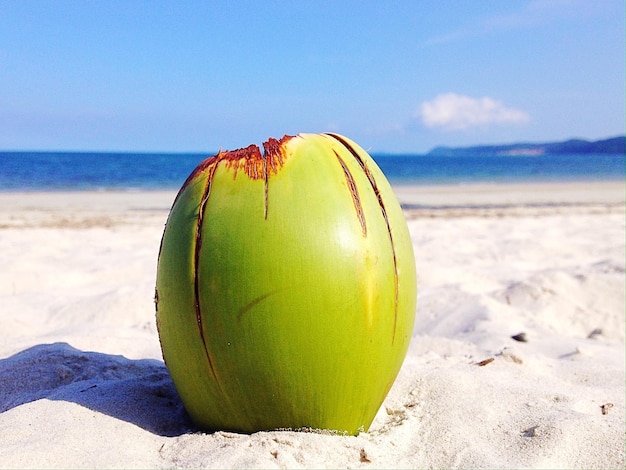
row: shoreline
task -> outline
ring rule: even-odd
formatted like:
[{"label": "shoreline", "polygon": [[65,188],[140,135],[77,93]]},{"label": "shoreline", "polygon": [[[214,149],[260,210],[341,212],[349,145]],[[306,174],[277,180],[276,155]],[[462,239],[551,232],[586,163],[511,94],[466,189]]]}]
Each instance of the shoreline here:
[{"label": "shoreline", "polygon": [[[626,209],[626,183],[613,181],[585,182],[487,184],[483,183],[447,185],[391,185],[407,219],[428,218],[530,216],[541,216],[561,214],[607,214],[624,213]],[[76,191],[0,192],[0,229],[41,227],[56,228],[85,228],[143,224],[148,223],[165,224],[178,190],[117,190],[113,191]]]},{"label": "shoreline", "polygon": [[447,185],[392,185],[399,202],[404,205],[428,208],[500,206],[596,204],[623,204],[626,200],[626,181],[581,181],[579,182],[539,182],[517,183],[479,183]]},{"label": "shoreline", "polygon": [[[397,198],[402,205],[411,208],[434,208],[538,205],[609,204],[624,204],[626,200],[626,181],[576,181],[578,182],[474,183],[444,184],[391,184]],[[116,211],[135,210],[154,211],[162,210],[169,211],[178,190],[162,189],[130,190],[109,190],[11,191],[0,191],[0,212],[27,210],[65,210]]]}]

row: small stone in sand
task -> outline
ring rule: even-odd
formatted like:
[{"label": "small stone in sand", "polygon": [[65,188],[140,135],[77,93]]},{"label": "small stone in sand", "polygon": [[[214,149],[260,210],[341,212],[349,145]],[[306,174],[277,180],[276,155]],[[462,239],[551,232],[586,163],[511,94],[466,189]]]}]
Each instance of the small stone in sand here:
[{"label": "small stone in sand", "polygon": [[525,437],[531,437],[531,438],[536,436],[536,431],[539,426],[537,425],[529,428],[522,432]]},{"label": "small stone in sand", "polygon": [[601,328],[595,328],[594,330],[589,333],[588,338],[592,339],[597,337],[598,336],[603,334],[603,332]]},{"label": "small stone in sand", "polygon": [[475,364],[479,366],[484,366],[494,361],[496,359],[492,358],[487,358],[489,359],[486,359],[477,363]]},{"label": "small stone in sand", "polygon": [[607,415],[610,409],[614,406],[613,403],[606,403],[602,405],[601,406],[602,414],[605,415]]},{"label": "small stone in sand", "polygon": [[528,340],[527,336],[525,332],[522,332],[515,335],[511,336],[511,338],[517,341],[522,342],[528,342]]}]

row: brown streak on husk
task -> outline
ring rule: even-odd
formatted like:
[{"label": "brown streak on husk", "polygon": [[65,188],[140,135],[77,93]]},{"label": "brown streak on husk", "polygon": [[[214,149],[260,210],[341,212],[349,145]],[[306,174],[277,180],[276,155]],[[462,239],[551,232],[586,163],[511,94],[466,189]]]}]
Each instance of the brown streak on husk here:
[{"label": "brown streak on husk", "polygon": [[174,205],[179,197],[190,184],[203,172],[207,170],[213,172],[215,167],[222,161],[224,161],[227,169],[233,171],[233,178],[236,178],[239,170],[244,171],[249,178],[253,180],[261,179],[265,180],[271,175],[277,174],[283,166],[286,158],[284,146],[293,136],[285,135],[279,140],[271,138],[263,144],[264,150],[264,155],[262,155],[259,146],[252,144],[247,147],[231,151],[220,151],[215,155],[209,157],[202,161],[192,172],[185,181],[182,186],[174,201]]},{"label": "brown streak on husk", "polygon": [[394,322],[392,340],[392,345],[394,344],[396,332],[398,311],[399,295],[399,281],[397,260],[394,241],[385,206],[374,177],[367,166],[366,162],[362,158],[351,145],[340,136],[332,133],[327,133],[325,134],[335,139],[343,145],[353,156],[359,164],[365,173],[372,188],[377,198],[381,211],[381,212],[386,224],[391,247],[394,269],[394,286],[395,290],[394,307]]},{"label": "brown streak on husk", "polygon": [[213,362],[206,343],[203,329],[199,295],[199,270],[200,254],[202,242],[202,227],[204,220],[204,214],[206,206],[210,193],[213,177],[220,159],[217,159],[212,166],[208,166],[209,175],[202,195],[202,199],[199,205],[197,218],[193,264],[194,282],[194,301],[196,320],[200,336],[211,372],[219,388],[220,384]]},{"label": "brown streak on husk", "polygon": [[276,293],[274,290],[273,292],[269,292],[258,297],[254,299],[239,310],[237,316],[237,322],[240,322],[245,314],[257,305],[272,295]]},{"label": "brown streak on husk", "polygon": [[286,135],[279,140],[272,138],[263,143],[264,152],[262,155],[260,148],[253,144],[247,147],[231,151],[221,151],[217,154],[206,159],[198,165],[187,179],[176,198],[175,202],[186,187],[203,172],[209,170],[212,174],[219,163],[225,162],[225,169],[233,171],[233,179],[237,178],[239,171],[243,171],[251,180],[264,180],[264,218],[267,219],[268,207],[269,178],[279,172],[286,159],[284,144],[294,137]]},{"label": "brown streak on husk", "polygon": [[236,178],[239,170],[243,170],[249,178],[255,180],[260,179],[263,175],[263,159],[259,147],[253,144],[245,148],[232,151],[225,152],[222,156],[221,160],[225,160],[227,169],[232,169],[234,173],[232,178]]},{"label": "brown streak on husk", "polygon": [[[294,136],[285,136],[279,140],[271,138],[263,144],[264,150],[263,156],[258,146],[254,145],[232,151],[220,151],[216,154],[203,160],[186,179],[176,196],[172,205],[172,210],[184,192],[203,172],[208,172],[207,179],[198,209],[197,217],[193,263],[194,283],[194,304],[197,326],[211,372],[218,386],[220,385],[214,365],[206,343],[203,329],[200,302],[199,268],[202,239],[202,228],[206,206],[208,201],[215,172],[219,163],[224,162],[226,170],[233,170],[233,179],[241,169],[251,180],[263,179],[265,188],[264,193],[265,205],[264,215],[267,219],[268,203],[268,185],[269,175],[278,173],[285,161],[284,144]],[[164,231],[159,248],[159,258],[163,247]],[[158,294],[155,294],[155,301],[158,309]]]},{"label": "brown streak on husk", "polygon": [[268,215],[269,187],[269,176],[272,175],[277,174],[282,167],[286,159],[285,150],[285,144],[294,137],[292,136],[285,135],[279,140],[272,138],[263,143],[264,151],[263,159],[264,181],[264,218],[267,219]]},{"label": "brown streak on husk", "polygon": [[367,237],[367,227],[365,218],[356,183],[353,177],[345,163],[337,153],[337,152],[333,150],[344,172],[347,184],[352,197],[353,201],[362,230],[363,237]]},{"label": "brown streak on husk", "polygon": [[221,152],[213,158],[226,162],[226,168],[233,171],[233,177],[236,178],[239,170],[244,171],[249,178],[253,180],[257,180],[261,179],[265,181],[272,175],[277,174],[283,166],[285,159],[284,144],[294,136],[285,136],[279,140],[272,138],[263,143],[264,152],[262,155],[259,146],[253,144],[245,148],[231,151]]}]

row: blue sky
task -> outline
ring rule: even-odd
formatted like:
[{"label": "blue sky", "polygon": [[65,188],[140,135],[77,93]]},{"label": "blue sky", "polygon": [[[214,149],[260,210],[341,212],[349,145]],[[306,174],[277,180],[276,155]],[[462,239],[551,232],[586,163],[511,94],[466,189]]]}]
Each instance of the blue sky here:
[{"label": "blue sky", "polygon": [[243,147],[285,134],[332,131],[346,135],[373,152],[424,152],[438,145],[456,146],[519,141],[541,142],[575,137],[597,139],[625,133],[625,6],[623,0],[483,1],[458,0],[404,1],[176,1],[0,0],[0,150],[81,150],[206,152]]}]

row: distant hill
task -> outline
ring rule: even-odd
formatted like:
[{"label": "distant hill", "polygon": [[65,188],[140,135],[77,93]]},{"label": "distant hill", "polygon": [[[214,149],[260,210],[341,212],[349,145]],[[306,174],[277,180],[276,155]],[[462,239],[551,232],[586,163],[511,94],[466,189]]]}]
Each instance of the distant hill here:
[{"label": "distant hill", "polygon": [[513,156],[530,156],[564,154],[626,154],[626,135],[602,140],[592,141],[577,139],[573,139],[561,142],[545,143],[518,143],[502,145],[495,145],[464,147],[437,147],[430,151],[427,155],[437,156],[474,155]]}]

